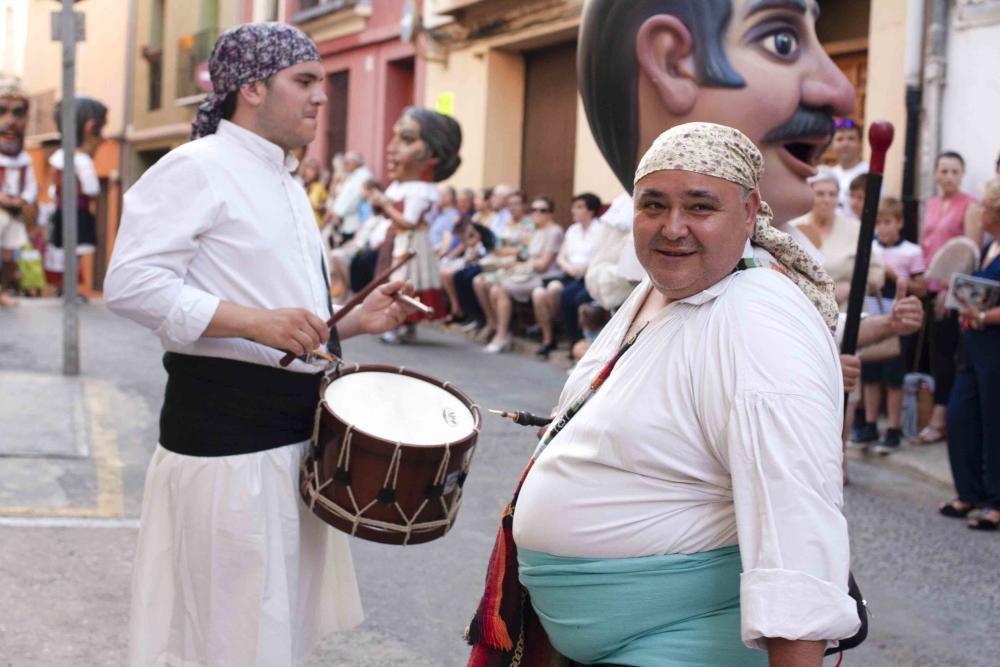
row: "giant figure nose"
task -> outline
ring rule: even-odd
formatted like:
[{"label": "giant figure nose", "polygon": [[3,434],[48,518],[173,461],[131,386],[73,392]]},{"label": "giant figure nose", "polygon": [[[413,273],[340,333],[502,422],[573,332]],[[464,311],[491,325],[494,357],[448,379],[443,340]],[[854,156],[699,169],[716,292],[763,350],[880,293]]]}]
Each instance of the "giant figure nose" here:
[{"label": "giant figure nose", "polygon": [[816,108],[830,108],[835,116],[848,116],[856,112],[856,93],[852,84],[825,52],[817,51],[813,66],[802,83],[802,104],[807,107]]}]

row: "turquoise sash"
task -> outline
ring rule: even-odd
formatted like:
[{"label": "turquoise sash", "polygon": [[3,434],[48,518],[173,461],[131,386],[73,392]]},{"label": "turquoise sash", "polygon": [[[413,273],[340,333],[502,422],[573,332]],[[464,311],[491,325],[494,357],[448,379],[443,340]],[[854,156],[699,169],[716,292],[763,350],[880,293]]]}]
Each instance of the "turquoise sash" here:
[{"label": "turquoise sash", "polygon": [[741,569],[738,545],[701,553],[608,559],[560,557],[518,548],[519,579],[530,594],[532,603],[553,646],[565,656],[584,664],[609,663],[639,667],[755,667],[769,664],[766,652],[745,648],[740,637],[739,584]]}]

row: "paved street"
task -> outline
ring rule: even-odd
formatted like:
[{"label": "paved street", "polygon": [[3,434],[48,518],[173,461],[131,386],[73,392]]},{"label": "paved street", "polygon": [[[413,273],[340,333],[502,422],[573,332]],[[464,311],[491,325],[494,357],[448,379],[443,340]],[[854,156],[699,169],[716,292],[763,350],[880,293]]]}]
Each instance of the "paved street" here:
[{"label": "paved street", "polygon": [[[145,464],[155,442],[164,375],[157,341],[148,333],[109,314],[99,303],[83,307],[83,378],[69,381],[61,377],[59,308],[56,301],[38,301],[0,312],[0,546],[0,666],[123,665],[125,655],[129,574]],[[985,667],[997,664],[1000,644],[995,628],[1000,605],[1000,579],[995,575],[1000,556],[1000,536],[970,532],[959,522],[939,517],[933,510],[949,491],[897,469],[852,459],[847,504],[853,537],[854,570],[873,610],[872,633],[865,646],[846,655],[844,664],[886,667],[898,665]],[[405,549],[355,540],[353,548],[367,619],[359,631],[325,640],[318,648],[312,666],[462,666],[467,652],[460,635],[475,606],[499,513],[534,443],[531,431],[494,419],[486,419],[457,526],[445,539]],[[419,346],[390,348],[370,339],[349,341],[345,347],[350,360],[404,365],[453,382],[483,406],[547,411],[566,376],[563,369],[518,355],[488,356],[469,340],[423,330]]]}]

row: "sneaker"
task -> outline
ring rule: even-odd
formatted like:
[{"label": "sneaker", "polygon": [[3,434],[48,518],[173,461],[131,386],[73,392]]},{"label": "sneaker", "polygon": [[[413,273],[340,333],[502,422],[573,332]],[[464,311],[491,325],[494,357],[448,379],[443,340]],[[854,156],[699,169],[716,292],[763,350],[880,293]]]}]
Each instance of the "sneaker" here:
[{"label": "sneaker", "polygon": [[874,452],[879,455],[886,456],[894,452],[899,450],[901,442],[901,431],[898,429],[888,429],[882,441],[874,447]]},{"label": "sneaker", "polygon": [[400,340],[398,334],[394,331],[387,331],[381,335],[380,339],[384,344],[395,345],[400,345]]},{"label": "sneaker", "polygon": [[461,326],[462,331],[466,333],[476,333],[484,324],[476,320],[472,320],[465,324]]},{"label": "sneaker", "polygon": [[867,422],[852,437],[849,444],[856,447],[866,447],[870,444],[877,442],[879,439],[879,435],[876,423]]}]

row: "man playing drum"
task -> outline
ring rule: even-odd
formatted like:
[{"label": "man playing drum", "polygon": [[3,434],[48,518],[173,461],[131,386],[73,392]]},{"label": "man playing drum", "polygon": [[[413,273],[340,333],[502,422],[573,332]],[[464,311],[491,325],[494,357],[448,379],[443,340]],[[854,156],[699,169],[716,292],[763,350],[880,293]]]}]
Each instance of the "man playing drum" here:
[{"label": "man playing drum", "polygon": [[[842,507],[841,444],[843,385],[831,328],[837,310],[814,305],[828,303],[833,284],[822,273],[755,268],[754,247],[762,243],[785,268],[812,264],[786,235],[769,228],[770,209],[760,199],[761,153],[747,137],[731,127],[693,122],[670,129],[654,141],[635,173],[635,249],[646,276],[577,366],[564,388],[557,414],[524,477],[506,523],[517,553],[511,553],[506,538],[498,540],[482,603],[470,629],[473,667],[506,665],[536,614],[549,644],[574,662],[638,667],[724,665],[820,666],[826,646],[853,635],[861,625],[855,603],[848,593],[849,543]],[[511,576],[497,576],[503,562],[514,564],[529,600],[523,625],[511,612]],[[526,638],[524,665],[545,650]]]},{"label": "man playing drum", "polygon": [[325,103],[324,74],[315,45],[299,30],[280,24],[245,24],[228,31],[217,40],[209,65],[215,93],[200,106],[191,141],[158,161],[125,196],[122,226],[104,286],[110,309],[153,330],[163,340],[168,381],[160,422],[160,438],[147,473],[141,527],[133,577],[129,665],[202,665],[277,666],[302,664],[320,632],[353,627],[363,618],[346,535],[331,530],[304,507],[297,490],[299,467],[313,427],[323,369],[308,357],[278,369],[283,349],[306,356],[322,344],[361,333],[380,333],[400,325],[409,313],[391,297],[405,285],[394,282],[377,289],[331,333],[324,322],[331,312],[323,245],[306,193],[292,178],[297,162],[288,152],[307,145],[314,137],[319,109]]}]

